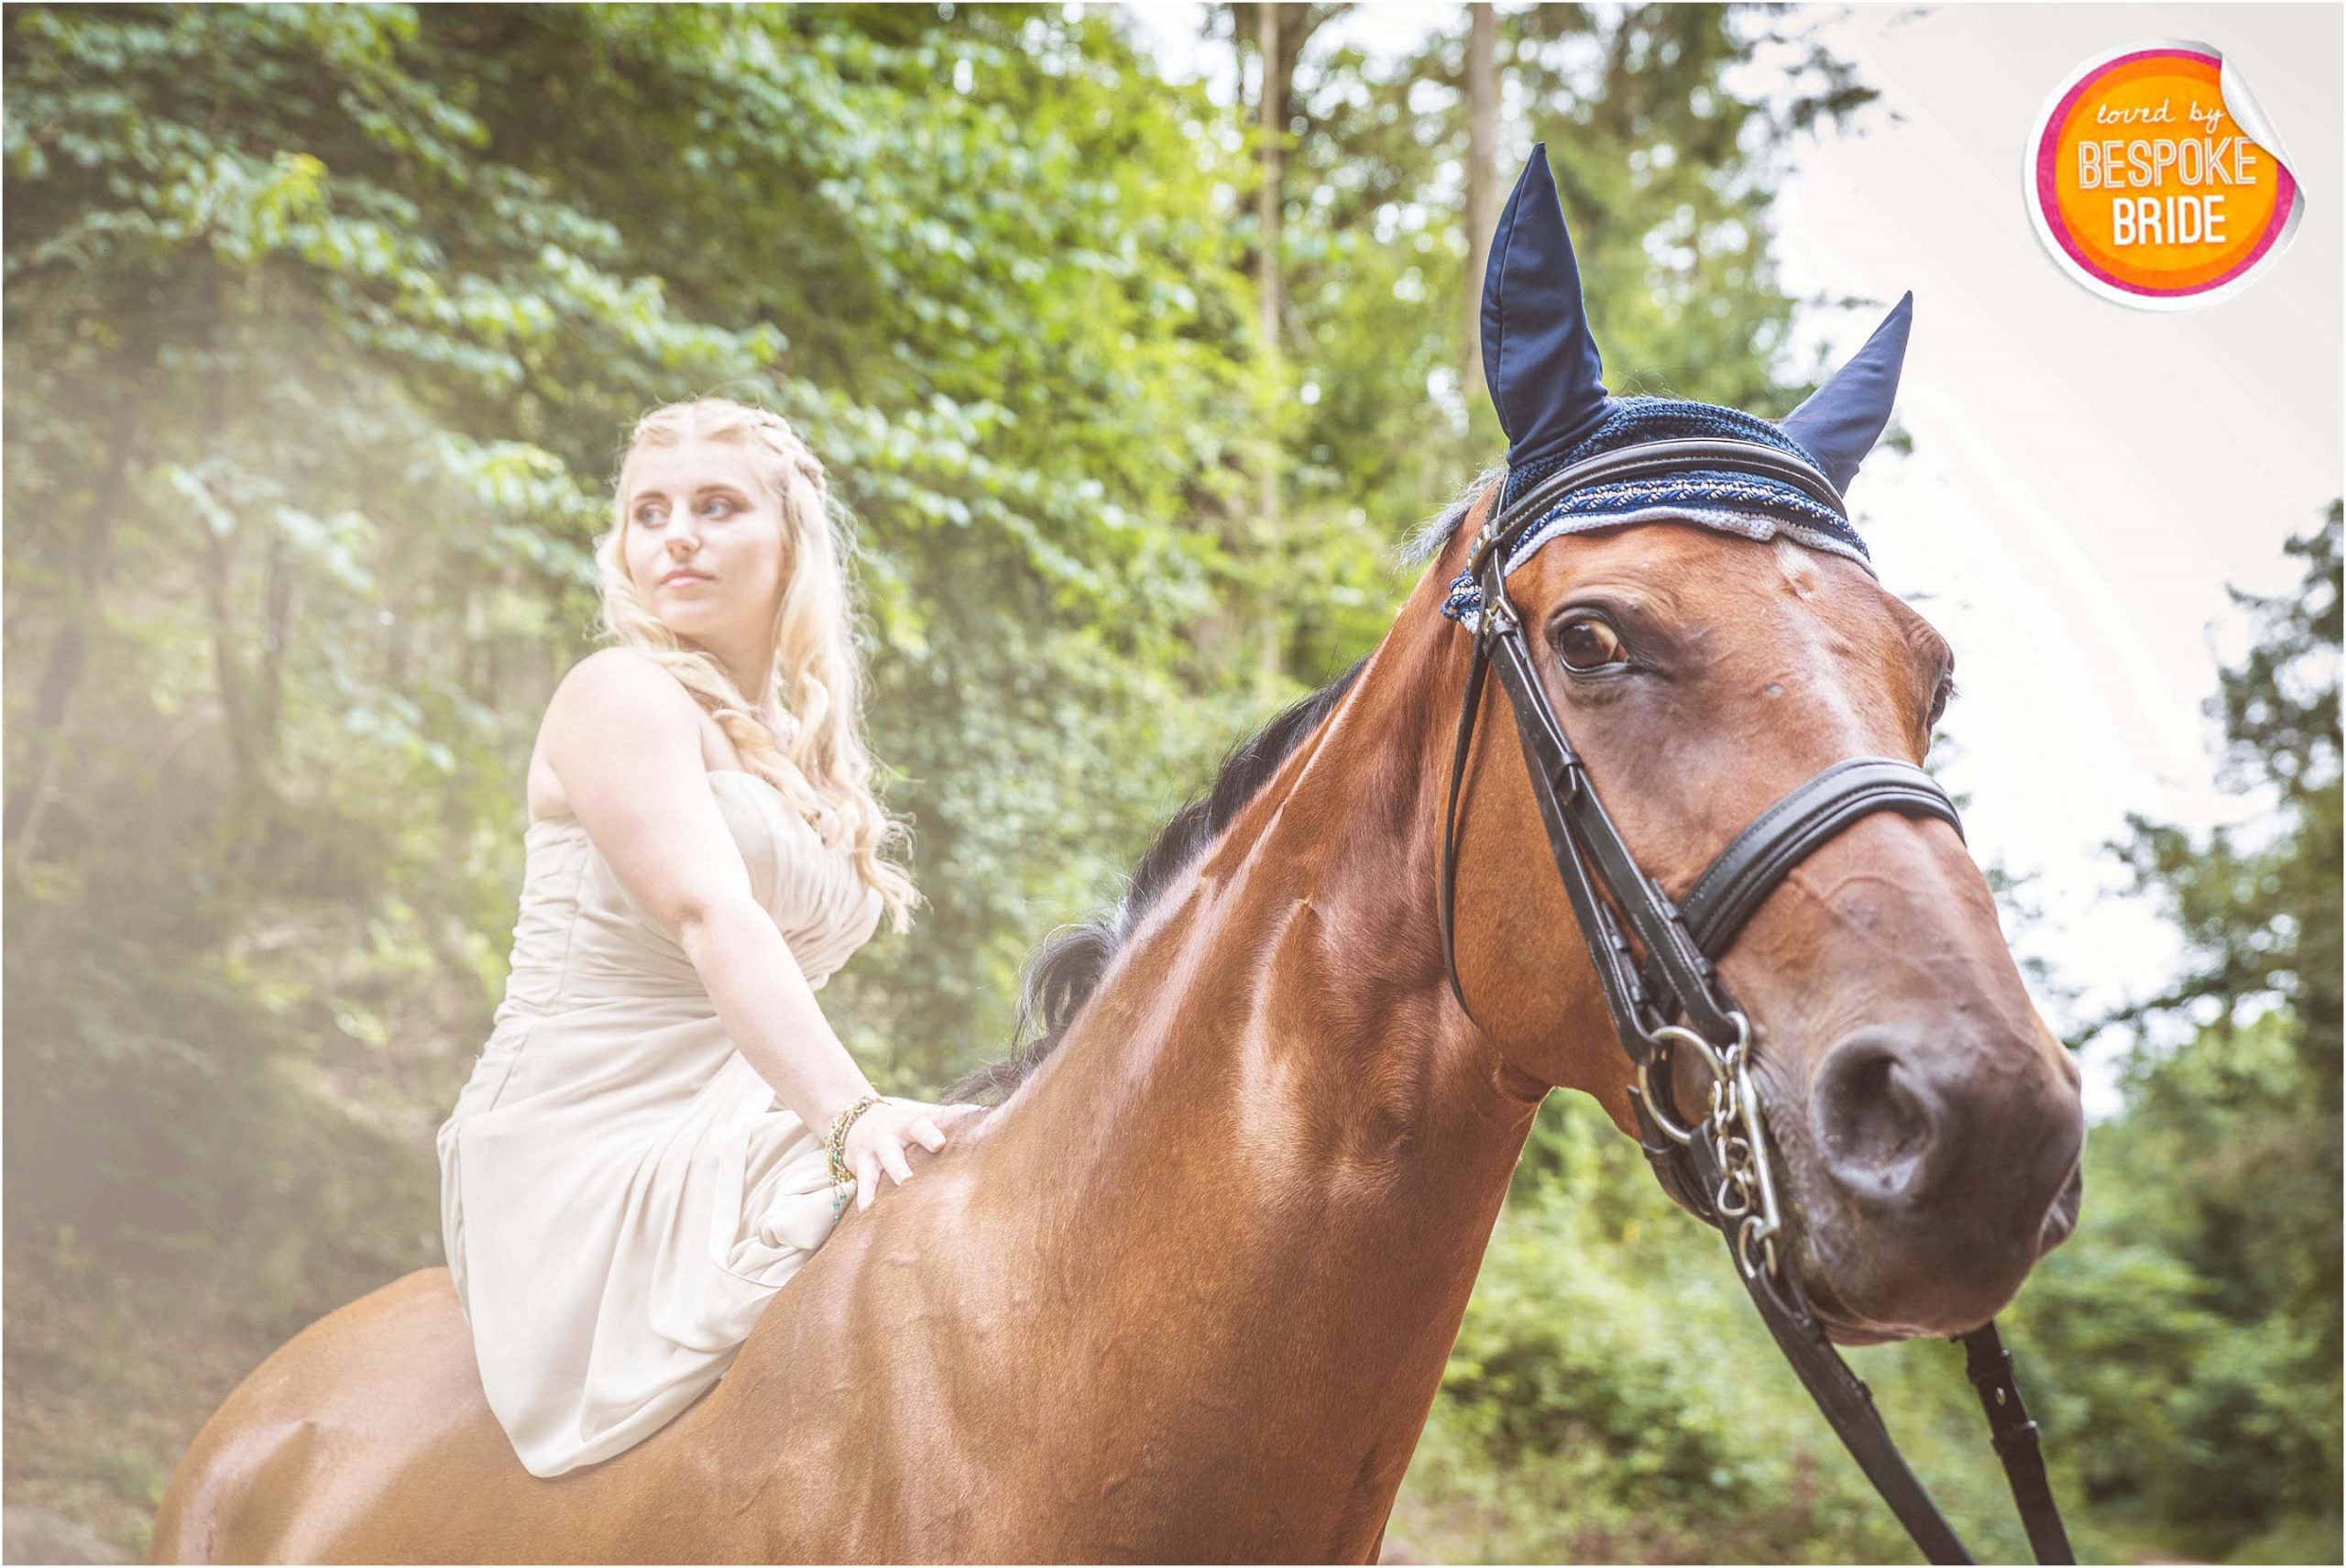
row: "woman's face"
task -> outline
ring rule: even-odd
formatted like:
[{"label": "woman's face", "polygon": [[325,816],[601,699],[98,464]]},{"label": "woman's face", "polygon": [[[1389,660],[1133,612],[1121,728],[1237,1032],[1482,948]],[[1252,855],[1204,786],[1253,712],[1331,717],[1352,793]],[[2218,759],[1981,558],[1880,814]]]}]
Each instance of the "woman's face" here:
[{"label": "woman's face", "polygon": [[755,639],[769,629],[783,581],[783,524],[777,501],[759,482],[741,448],[728,443],[689,442],[679,445],[639,447],[627,460],[622,477],[627,510],[624,553],[629,576],[658,618],[679,636],[705,644]]}]

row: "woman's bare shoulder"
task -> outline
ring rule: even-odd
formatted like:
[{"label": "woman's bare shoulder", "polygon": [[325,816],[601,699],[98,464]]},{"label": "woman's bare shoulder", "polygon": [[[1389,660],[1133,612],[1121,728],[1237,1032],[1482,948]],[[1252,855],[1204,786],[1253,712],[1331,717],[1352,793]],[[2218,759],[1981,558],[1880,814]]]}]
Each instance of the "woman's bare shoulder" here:
[{"label": "woman's bare shoulder", "polygon": [[631,735],[673,733],[679,728],[696,730],[700,707],[688,690],[652,657],[639,649],[621,645],[598,649],[576,663],[557,685],[542,724],[538,751],[559,755],[573,743],[603,744]]},{"label": "woman's bare shoulder", "polygon": [[565,762],[586,751],[640,749],[647,744],[690,745],[700,752],[704,767],[709,766],[704,728],[722,733],[691,694],[667,669],[641,649],[616,644],[591,652],[570,668],[557,685],[542,722],[528,770],[529,813],[533,820],[570,815],[568,795],[560,777]]}]

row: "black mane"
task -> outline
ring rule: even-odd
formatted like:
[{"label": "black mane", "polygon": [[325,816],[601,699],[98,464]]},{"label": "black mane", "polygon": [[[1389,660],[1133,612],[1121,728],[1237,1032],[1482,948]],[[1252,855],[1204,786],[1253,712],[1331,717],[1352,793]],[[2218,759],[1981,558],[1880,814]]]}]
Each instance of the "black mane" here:
[{"label": "black mane", "polygon": [[[1211,790],[1176,813],[1141,860],[1116,910],[1096,920],[1063,927],[1046,940],[1027,966],[1010,1057],[967,1072],[946,1091],[946,1102],[998,1102],[1014,1091],[1058,1045],[1125,940],[1177,875],[1198,857],[1343,697],[1366,662],[1364,657],[1329,685],[1281,712],[1227,755]],[[1014,1043],[1032,1027],[1039,1031],[1023,1047]]]}]

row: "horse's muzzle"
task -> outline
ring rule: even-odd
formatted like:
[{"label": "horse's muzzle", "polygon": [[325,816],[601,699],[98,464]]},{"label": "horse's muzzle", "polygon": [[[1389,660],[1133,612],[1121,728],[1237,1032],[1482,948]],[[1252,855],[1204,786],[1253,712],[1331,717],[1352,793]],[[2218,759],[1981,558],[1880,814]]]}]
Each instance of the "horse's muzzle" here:
[{"label": "horse's muzzle", "polygon": [[1833,1216],[1808,1237],[1814,1263],[1832,1280],[1831,1294],[1855,1320],[1902,1332],[1949,1334],[1977,1327],[2010,1299],[2039,1256],[2067,1236],[2078,1213],[2084,1120],[2073,1069],[2028,1042],[1986,1042],[1879,1025],[1857,1031],[1833,1047],[1815,1073],[1809,1100],[1810,1132],[1820,1168],[1817,1216]]}]

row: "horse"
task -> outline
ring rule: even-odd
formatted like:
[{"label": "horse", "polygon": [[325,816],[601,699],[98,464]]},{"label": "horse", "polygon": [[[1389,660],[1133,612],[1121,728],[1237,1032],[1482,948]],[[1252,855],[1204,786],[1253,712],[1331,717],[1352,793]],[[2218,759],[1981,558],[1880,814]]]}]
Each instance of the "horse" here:
[{"label": "horse", "polygon": [[[1576,1089],[1638,1136],[1640,1092],[1549,848],[1520,738],[1485,724],[1457,772],[1465,811],[1448,833],[1455,724],[1469,686],[1469,641],[1445,608],[1506,481],[1485,475],[1435,523],[1427,566],[1374,651],[1236,751],[1210,794],[1168,826],[1113,919],[1053,945],[1034,975],[1047,1032],[988,1077],[1007,1097],[837,1232],[773,1302],[722,1380],[667,1426],[621,1455],[549,1480],[528,1475],[487,1406],[445,1269],[418,1270],[315,1322],[265,1361],[202,1428],[171,1479],[152,1535],[154,1561],[1375,1561],[1516,1167],[1546,1095]],[[1947,820],[1874,811],[1814,846],[1760,901],[1716,967],[1753,1028],[1751,1068],[1786,1205],[1781,1264],[1841,1343],[1968,1332],[1990,1318],[2076,1223],[2083,1124],[2076,1065],[2037,1016],[2001,932],[1991,891]],[[1506,592],[1541,653],[1536,677],[1640,866],[1677,899],[1745,825],[1803,781],[1852,756],[1923,762],[1950,684],[1948,645],[1853,555],[1665,516],[1578,532],[1515,565]],[[1454,846],[1454,914],[1446,935],[1437,896],[1446,841]]]}]

